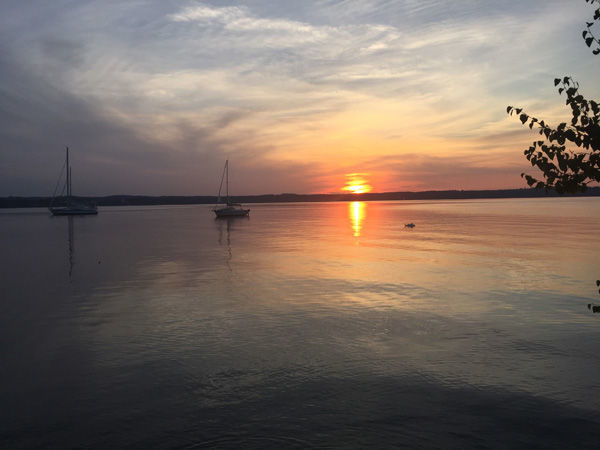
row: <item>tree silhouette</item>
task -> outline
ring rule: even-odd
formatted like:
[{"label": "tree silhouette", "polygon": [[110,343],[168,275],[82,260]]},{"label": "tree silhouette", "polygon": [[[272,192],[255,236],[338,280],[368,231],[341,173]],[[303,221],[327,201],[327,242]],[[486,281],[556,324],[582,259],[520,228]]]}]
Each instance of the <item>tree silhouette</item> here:
[{"label": "tree silhouette", "polygon": [[[569,76],[562,78],[555,78],[554,85],[558,87],[559,94],[566,93],[566,105],[571,107],[572,118],[569,125],[565,121],[554,128],[545,122],[525,113],[522,108],[507,107],[507,113],[511,115],[516,114],[522,123],[530,128],[537,127],[542,140],[535,141],[523,153],[533,166],[541,170],[545,180],[542,181],[522,172],[521,176],[526,179],[528,185],[538,189],[555,190],[558,194],[584,192],[589,182],[600,182],[600,109],[597,102],[585,99],[579,92],[579,84]],[[592,53],[596,55],[600,54],[600,41],[592,32],[592,27],[600,21],[600,8],[596,8],[592,22],[586,22],[587,29],[581,34],[588,47],[596,46]],[[574,144],[580,151],[567,150],[566,143]],[[591,4],[600,4],[600,0],[585,0]]]},{"label": "tree silhouette", "polygon": [[[572,117],[570,125],[564,122],[553,128],[544,122],[523,112],[522,108],[506,107],[509,115],[517,114],[523,125],[527,124],[531,130],[535,125],[544,139],[536,141],[523,153],[530,163],[542,171],[545,181],[540,181],[525,173],[520,174],[526,179],[528,185],[538,189],[555,190],[558,194],[584,192],[590,182],[600,182],[600,111],[598,103],[592,100],[586,100],[579,92],[579,84],[569,76],[554,79],[554,85],[559,87],[558,94],[566,93],[566,105],[571,107]],[[586,29],[581,33],[586,45],[591,48],[594,55],[600,54],[600,41],[591,28],[600,21],[600,7],[594,11],[593,20],[586,23]],[[567,150],[565,143],[575,144],[581,151]],[[600,4],[600,0],[584,0],[591,5]],[[596,285],[600,287],[600,280],[596,280]]]},{"label": "tree silhouette", "polygon": [[[600,54],[600,40],[593,34],[592,29],[593,25],[600,20],[600,8],[597,8],[594,12],[594,14],[592,22],[586,22],[586,27],[587,29],[583,31],[582,36],[587,46],[591,47],[593,43],[595,47],[592,54],[596,55]],[[591,4],[598,3],[600,4],[600,0],[586,0],[586,2]]]},{"label": "tree silhouette", "polygon": [[[585,191],[588,183],[600,180],[600,108],[597,102],[585,99],[579,92],[579,85],[570,76],[554,80],[555,86],[561,85],[558,90],[559,94],[566,93],[566,105],[571,106],[572,118],[570,124],[564,122],[553,128],[544,121],[528,115],[519,108],[507,107],[507,113],[511,114],[517,114],[524,125],[528,124],[530,129],[536,126],[544,139],[536,141],[523,153],[532,165],[540,169],[545,177],[545,181],[541,181],[525,173],[520,174],[526,179],[528,185],[547,190],[554,189],[560,194],[581,192]],[[566,146],[567,142],[579,147],[581,151],[568,150]]]}]

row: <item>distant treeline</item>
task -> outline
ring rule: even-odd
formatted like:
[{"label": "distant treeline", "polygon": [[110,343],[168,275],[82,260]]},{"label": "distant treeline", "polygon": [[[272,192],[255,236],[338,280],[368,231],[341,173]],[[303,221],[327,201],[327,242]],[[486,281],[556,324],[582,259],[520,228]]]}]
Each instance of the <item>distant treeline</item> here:
[{"label": "distant treeline", "polygon": [[[337,194],[293,194],[289,193],[242,196],[232,197],[232,201],[242,203],[312,202],[349,201],[418,200],[463,199],[523,198],[550,197],[560,196],[554,192],[547,193],[542,190],[530,189],[504,189],[502,190],[460,190],[376,193],[350,194],[343,193]],[[100,197],[74,197],[76,201],[93,203],[99,206],[167,205],[208,204],[216,203],[216,196],[148,196],[126,195],[115,195]],[[47,207],[51,201],[50,197],[10,197],[0,197],[0,208],[18,208]],[[600,196],[600,187],[594,187],[576,196]],[[54,203],[62,203],[59,197]]]}]

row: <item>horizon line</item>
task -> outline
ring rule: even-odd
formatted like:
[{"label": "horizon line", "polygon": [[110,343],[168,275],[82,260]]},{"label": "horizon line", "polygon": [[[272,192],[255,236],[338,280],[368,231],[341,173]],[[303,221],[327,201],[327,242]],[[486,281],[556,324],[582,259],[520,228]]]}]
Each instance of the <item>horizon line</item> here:
[{"label": "horizon line", "polygon": [[[442,189],[411,190],[397,191],[365,192],[361,193],[343,192],[307,193],[286,192],[274,193],[248,194],[232,195],[229,197],[252,197],[289,195],[300,196],[329,195],[356,196],[354,197],[364,196],[394,194],[410,194],[433,193],[460,192],[488,192],[511,191],[536,191],[543,192],[543,190],[525,186],[524,187],[485,189],[460,189],[456,188]],[[114,197],[118,196],[139,197],[218,197],[218,194],[124,194],[91,194],[73,195],[73,197],[92,198]],[[0,198],[52,198],[52,195],[15,195],[11,194],[2,196]],[[600,186],[593,186],[588,188],[588,190],[592,189],[599,188]],[[58,199],[65,196],[57,196]]]}]

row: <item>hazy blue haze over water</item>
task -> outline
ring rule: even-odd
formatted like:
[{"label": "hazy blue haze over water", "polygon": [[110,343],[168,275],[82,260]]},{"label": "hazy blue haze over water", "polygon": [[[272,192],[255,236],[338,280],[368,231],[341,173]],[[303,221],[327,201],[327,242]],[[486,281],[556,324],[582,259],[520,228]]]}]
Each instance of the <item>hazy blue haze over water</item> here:
[{"label": "hazy blue haze over water", "polygon": [[52,217],[42,209],[0,211],[1,261],[0,368],[0,448],[67,447],[289,448],[294,447],[550,447],[595,448],[600,440],[600,316],[587,308],[589,303],[600,304],[595,281],[600,278],[599,247],[600,198],[593,198],[456,201],[282,204],[251,205],[250,218],[217,221],[207,206],[101,208],[97,217]]}]

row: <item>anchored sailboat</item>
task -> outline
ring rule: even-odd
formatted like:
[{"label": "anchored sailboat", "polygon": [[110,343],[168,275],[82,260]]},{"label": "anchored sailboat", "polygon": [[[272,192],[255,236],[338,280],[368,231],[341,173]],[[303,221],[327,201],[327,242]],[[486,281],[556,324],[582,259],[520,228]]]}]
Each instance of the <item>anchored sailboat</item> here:
[{"label": "anchored sailboat", "polygon": [[[213,210],[218,218],[224,217],[247,216],[249,213],[250,209],[244,209],[241,204],[237,203],[232,203],[230,200],[229,195],[228,178],[229,180],[228,171],[228,159],[226,161],[220,185],[219,190],[217,202]],[[219,208],[218,205],[222,203],[221,200],[221,194],[224,178],[226,183],[226,189],[225,206]]]},{"label": "anchored sailboat", "polygon": [[[53,206],[56,199],[56,188],[49,208],[52,215],[90,215],[97,214],[97,209],[95,205],[90,205],[74,202],[72,195],[72,179],[71,168],[69,162],[69,148],[66,146],[66,159],[64,168],[66,168],[66,181],[62,191],[64,193],[66,187],[66,206]],[[58,181],[62,178],[62,171]]]}]

